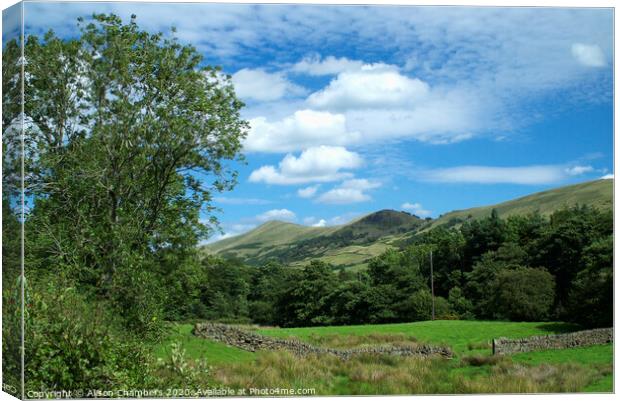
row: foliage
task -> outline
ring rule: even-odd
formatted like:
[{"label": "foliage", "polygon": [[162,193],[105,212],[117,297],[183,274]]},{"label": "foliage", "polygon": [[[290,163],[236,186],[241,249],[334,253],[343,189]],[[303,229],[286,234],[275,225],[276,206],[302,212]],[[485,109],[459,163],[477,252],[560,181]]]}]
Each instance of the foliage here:
[{"label": "foliage", "polygon": [[124,337],[118,329],[118,318],[103,305],[90,302],[77,292],[75,287],[68,281],[50,279],[46,282],[29,285],[27,290],[29,302],[25,323],[26,331],[25,336],[26,346],[25,362],[26,390],[78,389],[104,389],[113,386],[138,387],[148,385],[149,376],[148,371],[149,358],[145,345],[135,339]]},{"label": "foliage", "polygon": [[328,265],[319,261],[314,261],[303,270],[300,279],[293,285],[288,287],[278,302],[278,322],[285,326],[310,326],[330,323],[331,319],[329,311],[328,295],[335,289],[335,282],[333,279],[333,269]]},{"label": "foliage", "polygon": [[[227,161],[240,159],[241,142],[248,126],[238,115],[242,104],[236,97],[230,79],[216,68],[202,65],[202,57],[192,46],[180,44],[177,39],[140,30],[134,17],[126,24],[116,15],[94,15],[90,21],[79,20],[80,37],[73,39],[59,39],[52,31],[40,38],[30,34],[25,45],[26,63],[25,111],[31,123],[26,131],[26,169],[29,173],[27,187],[34,204],[26,222],[34,275],[41,269],[70,273],[89,291],[111,300],[127,319],[127,328],[140,335],[155,330],[164,315],[165,296],[156,289],[162,282],[175,281],[177,268],[184,269],[195,263],[196,245],[211,229],[200,218],[200,210],[212,211],[212,193],[232,189],[237,174],[228,167]],[[192,304],[166,315],[188,315]]]},{"label": "foliage", "polygon": [[600,327],[609,327],[613,325],[613,237],[611,235],[594,242],[584,249],[582,261],[586,268],[577,274],[572,284],[569,300],[568,311],[571,320],[586,326]]},{"label": "foliage", "polygon": [[[334,267],[317,260],[299,270],[281,265],[274,261],[245,271],[240,261],[224,260],[211,257],[206,259],[219,266],[210,269],[218,272],[207,280],[215,284],[209,292],[209,299],[222,301],[206,303],[210,319],[233,318],[242,321],[243,316],[257,323],[290,327],[303,326],[407,322],[430,319],[432,306],[430,282],[430,252],[433,251],[436,317],[443,319],[502,319],[535,321],[563,318],[589,326],[611,325],[612,261],[613,250],[609,228],[612,222],[611,215],[585,206],[557,211],[547,219],[538,214],[501,219],[495,214],[478,222],[470,222],[460,229],[439,227],[419,235],[402,250],[390,249],[369,261],[367,270],[355,273]],[[560,268],[555,260],[546,260],[550,255],[574,264],[569,268]],[[564,250],[555,243],[564,244],[571,237],[573,249]],[[237,312],[225,311],[227,307],[241,307]],[[560,313],[560,304],[568,308],[567,313]],[[570,292],[571,302],[561,301]],[[551,268],[560,274],[560,279],[551,273]],[[249,292],[242,291],[249,284]],[[570,277],[568,290],[565,282]]]},{"label": "foliage", "polygon": [[550,309],[553,303],[554,295],[554,281],[552,276],[544,269],[540,269],[519,267],[514,270],[503,270],[496,276],[495,290],[497,293],[497,302],[496,307],[498,316],[512,320],[519,321],[540,321],[548,318]]}]

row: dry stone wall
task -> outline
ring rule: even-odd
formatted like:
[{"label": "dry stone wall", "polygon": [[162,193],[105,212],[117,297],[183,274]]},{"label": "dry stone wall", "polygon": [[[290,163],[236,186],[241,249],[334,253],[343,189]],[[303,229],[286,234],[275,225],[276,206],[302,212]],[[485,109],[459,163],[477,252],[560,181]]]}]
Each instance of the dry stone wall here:
[{"label": "dry stone wall", "polygon": [[287,350],[299,356],[303,356],[323,354],[331,354],[346,359],[356,355],[365,354],[379,354],[423,357],[440,356],[446,358],[451,358],[453,354],[450,348],[446,347],[424,344],[417,346],[406,347],[402,346],[382,346],[346,349],[337,349],[318,347],[299,341],[269,337],[228,325],[215,323],[199,323],[194,326],[193,335],[217,341],[252,352],[260,350]]},{"label": "dry stone wall", "polygon": [[556,335],[536,336],[519,339],[513,339],[501,338],[493,340],[493,354],[503,355],[540,350],[557,349],[561,349],[609,343],[613,341],[613,328],[603,328]]}]

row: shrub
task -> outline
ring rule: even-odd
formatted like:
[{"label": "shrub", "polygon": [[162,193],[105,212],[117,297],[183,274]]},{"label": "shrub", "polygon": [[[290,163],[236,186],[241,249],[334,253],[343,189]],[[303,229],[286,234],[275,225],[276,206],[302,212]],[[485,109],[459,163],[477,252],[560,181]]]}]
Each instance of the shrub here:
[{"label": "shrub", "polygon": [[26,390],[75,389],[106,389],[113,385],[132,386],[148,385],[148,374],[149,356],[144,344],[122,337],[116,331],[117,322],[104,304],[89,303],[84,296],[78,293],[75,288],[59,280],[52,280],[45,284],[35,284],[27,288],[27,296],[29,300],[25,320],[26,331],[25,335],[26,351],[25,360]]}]

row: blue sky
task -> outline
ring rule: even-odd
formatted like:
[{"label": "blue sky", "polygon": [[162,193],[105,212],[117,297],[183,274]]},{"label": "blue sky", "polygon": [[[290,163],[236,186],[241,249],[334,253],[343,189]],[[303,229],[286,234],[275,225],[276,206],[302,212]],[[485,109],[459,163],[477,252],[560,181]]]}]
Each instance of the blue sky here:
[{"label": "blue sky", "polygon": [[247,103],[242,115],[252,124],[243,148],[248,164],[239,166],[239,185],[232,191],[215,197],[225,237],[241,233],[269,220],[278,219],[309,225],[340,224],[365,213],[387,208],[433,217],[452,210],[495,203],[545,189],[613,175],[613,13],[611,9],[423,7],[118,3],[25,3],[26,34],[39,34],[52,28],[62,37],[75,36],[75,18],[98,12],[114,12],[124,18],[136,13],[138,23],[146,30],[168,32],[174,25],[181,41],[195,45],[208,63],[220,65],[232,76],[238,95]]}]

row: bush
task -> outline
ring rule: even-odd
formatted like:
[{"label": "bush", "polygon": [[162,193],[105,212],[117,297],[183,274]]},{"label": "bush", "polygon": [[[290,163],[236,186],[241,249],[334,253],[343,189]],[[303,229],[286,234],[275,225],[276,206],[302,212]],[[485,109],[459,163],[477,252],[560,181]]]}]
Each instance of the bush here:
[{"label": "bush", "polygon": [[121,386],[143,386],[149,383],[148,366],[150,362],[149,355],[144,345],[136,341],[120,336],[116,330],[117,323],[104,304],[89,303],[75,288],[59,280],[27,287],[28,304],[25,319],[26,331],[25,335],[26,349],[25,361],[26,379],[26,390],[77,389],[106,389],[114,385]]}]

